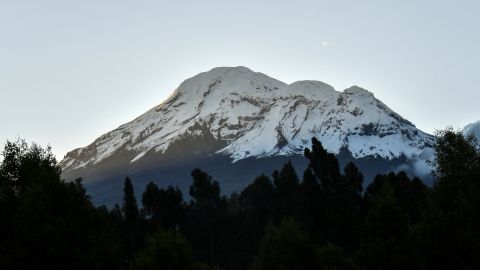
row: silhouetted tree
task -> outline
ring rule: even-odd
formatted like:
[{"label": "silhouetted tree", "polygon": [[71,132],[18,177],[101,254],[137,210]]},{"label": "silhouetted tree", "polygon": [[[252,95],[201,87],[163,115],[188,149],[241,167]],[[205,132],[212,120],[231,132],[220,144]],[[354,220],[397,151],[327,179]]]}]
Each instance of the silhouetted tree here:
[{"label": "silhouetted tree", "polygon": [[51,147],[43,148],[34,143],[29,147],[27,143],[23,140],[19,139],[15,142],[7,141],[2,153],[3,157],[3,160],[0,166],[0,174],[3,182],[2,186],[14,192],[16,196],[21,196],[21,193],[26,189],[28,185],[36,181],[58,181],[60,178],[61,171],[53,154],[51,151]]},{"label": "silhouetted tree", "polygon": [[270,179],[264,175],[260,175],[249,185],[241,192],[240,199],[241,229],[239,233],[241,237],[239,240],[244,248],[244,252],[251,255],[255,252],[263,235],[263,231],[269,220],[270,219],[274,188]]},{"label": "silhouetted tree", "polygon": [[339,269],[346,270],[353,270],[358,268],[352,258],[348,256],[346,252],[340,247],[329,243],[328,243],[319,248],[316,256],[318,265],[317,269],[335,270]]},{"label": "silhouetted tree", "polygon": [[435,156],[434,163],[436,180],[430,198],[427,218],[422,235],[427,238],[425,250],[429,256],[429,266],[436,269],[476,269],[480,267],[480,258],[478,254],[480,248],[480,148],[476,140],[472,137],[465,138],[461,132],[449,129],[436,133]]},{"label": "silhouetted tree", "polygon": [[278,228],[271,224],[267,226],[265,234],[261,242],[259,252],[253,263],[252,269],[260,269],[264,270],[275,269],[314,269],[318,267],[315,247],[308,235],[303,233],[296,222],[291,218],[287,218],[282,221]]},{"label": "silhouetted tree", "polygon": [[127,230],[134,230],[138,222],[139,215],[139,211],[136,200],[132,183],[129,177],[125,179],[123,191],[124,193],[123,201],[122,210],[124,214]]},{"label": "silhouetted tree", "polygon": [[[226,206],[226,202],[221,200],[220,193],[220,188],[218,182],[214,181],[211,176],[199,169],[194,169],[191,174],[193,179],[193,182],[189,189],[189,194],[193,197],[192,206],[192,221],[195,225],[192,224],[193,229],[191,235],[200,253],[200,257],[204,259],[208,258],[211,265],[215,265],[215,244],[217,239],[215,239],[217,230],[216,226],[220,213],[222,207]],[[208,256],[203,252],[201,251],[208,251]]]},{"label": "silhouetted tree", "polygon": [[316,138],[312,138],[312,148],[311,150],[307,148],[304,151],[304,155],[309,161],[309,165],[317,179],[320,183],[323,191],[327,194],[330,194],[335,192],[336,185],[339,183],[340,177],[340,172],[339,168],[338,161],[334,154],[327,152],[323,147],[320,141],[319,142]]},{"label": "silhouetted tree", "polygon": [[392,172],[385,175],[377,175],[372,182],[366,189],[363,202],[364,212],[368,212],[376,198],[381,195],[387,184],[392,191],[392,196],[394,196],[399,206],[407,217],[411,224],[416,224],[420,222],[422,213],[425,211],[427,195],[428,195],[428,190],[421,180],[417,178],[410,180],[405,172],[399,172],[396,174]]},{"label": "silhouetted tree", "polygon": [[146,189],[142,196],[142,201],[144,208],[145,215],[153,222],[155,230],[158,225],[167,230],[172,230],[179,226],[183,221],[185,213],[185,206],[183,201],[182,194],[179,189],[170,186],[164,189],[160,189],[151,181],[146,187]]},{"label": "silhouetted tree", "polygon": [[325,240],[324,232],[325,228],[325,213],[324,209],[325,197],[321,187],[310,166],[304,171],[303,179],[299,188],[300,191],[298,213],[298,219],[307,232],[309,232],[312,237],[316,242],[321,243]]},{"label": "silhouetted tree", "polygon": [[272,175],[274,186],[274,190],[273,215],[275,221],[280,222],[282,218],[289,216],[293,216],[295,213],[298,205],[299,187],[299,180],[294,168],[290,161],[284,164],[280,172],[274,171]]},{"label": "silhouetted tree", "polygon": [[[71,182],[60,181],[60,170],[49,148],[44,149],[34,144],[29,147],[24,141],[20,140],[14,143],[8,142],[3,153],[4,159],[0,165],[0,214],[2,215],[0,237],[2,241],[0,247],[0,268],[5,269],[100,269],[119,268],[118,258],[122,258],[116,235],[110,228],[101,211],[93,207],[81,183],[81,178]],[[9,210],[2,207],[8,206]]]},{"label": "silhouetted tree", "polygon": [[340,174],[338,162],[337,158],[331,153],[327,152],[316,138],[312,138],[312,150],[306,148],[304,152],[305,156],[309,161],[304,181],[312,186],[315,182],[314,177],[319,184],[318,199],[311,198],[311,205],[317,205],[319,215],[321,215],[315,223],[319,223],[320,232],[313,233],[315,238],[326,242],[330,242],[344,246],[348,244],[351,250],[357,242],[360,226],[358,220],[363,177],[356,166],[352,163],[347,164],[344,177]]},{"label": "silhouetted tree", "polygon": [[146,270],[155,270],[159,269],[174,270],[185,270],[206,269],[208,268],[194,261],[190,245],[185,237],[177,231],[168,231],[160,230],[148,239],[146,247],[138,252],[135,258],[133,269]]},{"label": "silhouetted tree", "polygon": [[421,179],[400,172],[377,175],[362,194],[363,175],[353,163],[347,163],[341,175],[336,157],[324,149],[318,140],[312,138],[312,149],[305,150],[308,165],[300,182],[291,161],[273,173],[273,181],[264,175],[259,176],[239,194],[234,193],[228,198],[220,195],[220,185],[209,175],[199,169],[192,170],[192,184],[188,192],[193,200],[186,206],[177,187],[160,188],[152,182],[148,184],[142,198],[144,208],[139,212],[131,179],[125,179],[123,203],[110,208],[93,206],[80,178],[74,181],[61,181],[61,171],[49,148],[44,149],[34,144],[30,146],[23,141],[7,142],[0,165],[0,269],[205,269],[209,267],[196,261],[208,262],[212,267],[220,269],[241,270],[250,266],[254,269],[358,269],[418,269],[480,269],[480,174],[480,145],[473,137],[464,137],[462,133],[448,129],[438,133],[435,148],[435,180],[433,188],[425,186]]},{"label": "silhouetted tree", "polygon": [[360,240],[361,229],[360,210],[362,197],[363,183],[363,176],[353,162],[348,162],[344,169],[344,173],[341,177],[339,183],[336,184],[335,193],[332,195],[327,197],[332,210],[329,215],[332,223],[333,223],[333,231],[335,236],[332,240],[346,248],[350,251],[354,251]]},{"label": "silhouetted tree", "polygon": [[366,223],[366,243],[364,248],[366,263],[369,269],[406,269],[407,265],[406,256],[406,241],[408,229],[408,225],[406,217],[397,202],[393,193],[393,189],[388,183],[383,186],[379,196],[375,197],[373,204],[367,216]]},{"label": "silhouetted tree", "polygon": [[124,182],[124,186],[123,190],[124,194],[123,199],[122,210],[124,218],[124,234],[126,253],[126,263],[128,267],[133,260],[133,256],[138,247],[139,247],[140,237],[138,229],[139,221],[139,211],[136,200],[132,183],[129,177],[127,177]]}]

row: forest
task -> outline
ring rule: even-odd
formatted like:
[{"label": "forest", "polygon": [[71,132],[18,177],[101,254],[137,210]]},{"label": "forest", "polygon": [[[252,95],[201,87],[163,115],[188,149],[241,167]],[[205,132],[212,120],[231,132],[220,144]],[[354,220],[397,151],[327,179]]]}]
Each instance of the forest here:
[{"label": "forest", "polygon": [[237,193],[222,195],[220,183],[199,168],[191,170],[192,182],[187,194],[183,194],[176,186],[160,187],[152,182],[147,185],[140,198],[136,198],[131,178],[125,177],[123,191],[123,201],[111,209],[93,205],[80,179],[70,182],[63,180],[56,160],[49,147],[44,148],[21,140],[5,143],[0,169],[0,269],[124,269],[229,269],[296,269],[480,269],[480,145],[473,137],[466,137],[459,131],[448,129],[436,133],[435,154],[432,163],[434,182],[432,186],[426,186],[421,179],[399,172],[378,175],[367,182],[352,161],[341,169],[334,154],[328,153],[317,139],[312,138],[311,148],[303,152],[309,164],[305,172],[296,172],[291,163],[287,163],[270,175],[260,175],[245,188]]}]

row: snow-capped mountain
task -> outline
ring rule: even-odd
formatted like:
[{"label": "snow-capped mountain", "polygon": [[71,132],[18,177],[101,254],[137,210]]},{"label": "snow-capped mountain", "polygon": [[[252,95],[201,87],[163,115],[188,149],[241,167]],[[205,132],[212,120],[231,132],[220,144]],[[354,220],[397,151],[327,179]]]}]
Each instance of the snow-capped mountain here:
[{"label": "snow-capped mountain", "polygon": [[432,136],[419,130],[411,123],[390,109],[370,92],[357,86],[350,87],[341,92],[320,81],[300,81],[288,84],[244,67],[220,67],[197,75],[181,83],[168,99],[137,118],[101,136],[90,145],[69,152],[60,164],[66,177],[81,176],[94,179],[106,179],[98,176],[124,170],[125,174],[141,174],[154,168],[158,171],[170,171],[193,158],[203,162],[207,159],[217,160],[213,170],[218,169],[219,159],[229,160],[221,166],[239,166],[249,160],[266,160],[270,158],[301,156],[305,147],[310,147],[311,137],[317,137],[328,151],[339,154],[347,152],[354,160],[370,159],[414,161],[423,160],[425,155],[429,155],[434,140]]},{"label": "snow-capped mountain", "polygon": [[396,158],[403,155],[408,158],[419,156],[424,149],[432,145],[432,136],[420,131],[411,123],[390,109],[367,90],[355,86],[339,92],[329,85],[318,81],[298,81],[289,85],[244,67],[225,68],[221,67],[198,75],[183,82],[167,100],[131,122],[103,135],[90,145],[70,152],[61,164],[65,171],[95,165],[103,160],[114,156],[116,152],[126,150],[136,155],[129,161],[133,163],[139,160],[149,151],[164,153],[172,143],[188,135],[199,135],[204,132],[208,132],[217,140],[221,141],[226,145],[215,152],[231,157],[233,162],[249,157],[266,157],[280,155],[287,156],[295,153],[301,154],[304,148],[309,146],[311,137],[319,138],[327,150],[338,154],[342,147],[348,149],[356,159],[368,156],[377,156],[388,159]]}]

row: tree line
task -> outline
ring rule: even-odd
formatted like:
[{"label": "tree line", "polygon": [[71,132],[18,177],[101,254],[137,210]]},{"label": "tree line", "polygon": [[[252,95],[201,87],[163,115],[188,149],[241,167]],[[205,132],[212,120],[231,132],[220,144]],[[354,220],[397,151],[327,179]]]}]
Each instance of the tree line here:
[{"label": "tree line", "polygon": [[110,209],[93,205],[79,178],[72,183],[61,180],[61,171],[50,149],[28,144],[21,140],[6,143],[0,168],[0,269],[280,269],[480,269],[480,146],[473,137],[464,137],[462,133],[448,129],[437,133],[433,165],[435,181],[432,187],[427,186],[417,177],[410,177],[404,172],[378,174],[365,189],[363,175],[352,161],[341,170],[335,155],[326,151],[318,140],[313,137],[311,147],[303,152],[309,164],[300,177],[289,161],[270,176],[260,175],[240,192],[222,196],[220,186],[207,172],[197,169],[191,171],[192,183],[188,191],[191,199],[187,201],[177,187],[160,187],[152,182],[146,186],[141,198],[135,198],[132,180],[127,177],[124,183],[122,203]]}]

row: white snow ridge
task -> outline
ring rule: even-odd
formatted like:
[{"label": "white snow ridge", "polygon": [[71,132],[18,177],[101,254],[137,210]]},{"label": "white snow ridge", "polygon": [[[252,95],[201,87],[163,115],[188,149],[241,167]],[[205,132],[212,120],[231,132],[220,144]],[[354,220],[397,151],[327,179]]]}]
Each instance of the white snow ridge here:
[{"label": "white snow ridge", "polygon": [[121,126],[114,130],[103,135],[88,146],[69,152],[61,164],[65,171],[94,165],[112,156],[118,151],[128,151],[134,153],[133,163],[142,159],[147,152],[154,151],[160,154],[165,152],[172,143],[186,135],[200,135],[206,131],[217,140],[224,142],[225,147],[218,149],[217,154],[228,155],[235,162],[248,157],[265,157],[281,155],[302,154],[304,148],[310,146],[311,137],[317,137],[328,151],[338,153],[343,148],[348,149],[356,159],[370,156],[391,159],[403,156],[410,159],[414,159],[431,150],[434,137],[419,130],[411,123],[400,116],[374,97],[371,92],[356,86],[347,89],[342,92],[337,91],[330,85],[317,81],[298,81],[289,85],[261,73],[255,72],[245,67],[219,67],[197,75],[183,82],[166,101],[148,111],[134,120]]}]

